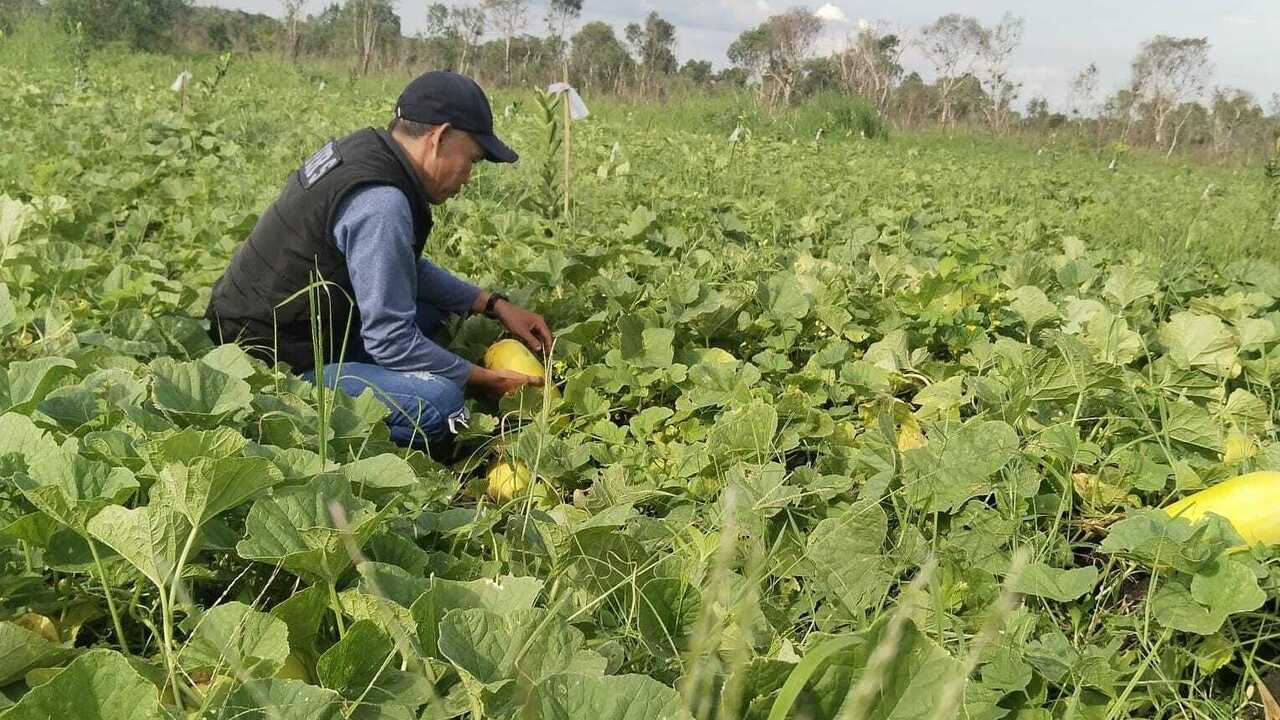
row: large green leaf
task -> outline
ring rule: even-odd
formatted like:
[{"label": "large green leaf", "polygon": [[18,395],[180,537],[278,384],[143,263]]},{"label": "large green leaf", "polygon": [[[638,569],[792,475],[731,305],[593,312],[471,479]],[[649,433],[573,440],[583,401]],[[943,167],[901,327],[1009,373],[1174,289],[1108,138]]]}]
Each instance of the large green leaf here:
[{"label": "large green leaf", "polygon": [[26,628],[11,622],[0,622],[0,687],[20,679],[30,669],[55,665],[63,661],[71,651]]},{"label": "large green leaf", "polygon": [[248,682],[236,688],[223,700],[208,708],[199,716],[201,720],[341,720],[344,716],[341,698],[333,691],[311,685],[300,680],[262,679]]},{"label": "large green leaf", "polygon": [[201,672],[228,674],[241,678],[270,676],[284,664],[290,650],[287,625],[281,620],[266,613],[259,612],[240,602],[234,601],[217,606],[197,618],[196,624],[179,657],[180,664],[188,673]]},{"label": "large green leaf", "polygon": [[306,485],[287,488],[254,501],[246,521],[247,537],[236,545],[238,554],[245,559],[271,564],[280,563],[292,573],[333,581],[352,563],[351,553],[362,547],[376,529],[382,516],[369,501],[357,499],[351,492],[350,483],[344,478],[330,474],[319,476]]},{"label": "large green leaf", "polygon": [[139,487],[131,471],[121,467],[111,467],[88,459],[71,448],[58,446],[23,416],[7,415],[0,419],[0,453],[17,452],[23,455],[28,469],[14,475],[14,483],[31,503],[52,518],[74,529],[82,535],[86,534],[88,520],[105,506],[122,502]]},{"label": "large green leaf", "polygon": [[529,609],[502,615],[479,609],[450,611],[440,622],[439,647],[443,655],[457,667],[482,683],[491,684],[507,680],[517,680],[523,684],[531,684],[556,673],[569,672],[600,674],[605,668],[604,658],[582,648],[584,640],[582,632],[566,624],[563,619],[543,609]]},{"label": "large green leaf", "polygon": [[682,707],[679,695],[675,690],[651,678],[642,675],[594,676],[575,674],[556,674],[537,684],[523,709],[522,716],[526,720],[682,720],[693,717]]},{"label": "large green leaf", "polygon": [[283,475],[269,459],[257,457],[229,457],[212,460],[199,460],[190,464],[169,464],[164,466],[151,490],[153,498],[164,498],[165,502],[185,517],[192,526],[199,527],[223,512],[237,506],[263,491],[283,481]]},{"label": "large green leaf", "polygon": [[1019,447],[1018,435],[1012,427],[1001,421],[979,419],[975,418],[952,430],[931,433],[927,446],[905,452],[905,475],[906,495],[913,505],[927,511],[954,511],[970,498],[990,493],[995,488],[990,478],[1015,456]]},{"label": "large green leaf", "polygon": [[1096,586],[1099,576],[1097,568],[1093,566],[1071,569],[1060,569],[1039,562],[1027,564],[1010,584],[1009,589],[1016,592],[1062,602],[1069,602],[1077,599],[1089,592]]},{"label": "large green leaf", "polygon": [[165,587],[174,571],[181,545],[190,529],[185,520],[169,506],[161,503],[155,503],[132,509],[116,505],[107,506],[88,521],[87,530],[95,538],[112,548],[159,588]]},{"label": "large green leaf", "polygon": [[45,683],[34,688],[20,699],[17,704],[0,715],[5,720],[145,720],[167,720],[167,715],[162,711],[156,686],[141,676],[121,654],[106,650],[91,650],[75,660]]},{"label": "large green leaf", "polygon": [[27,361],[17,361],[9,363],[6,370],[6,382],[0,384],[0,412],[10,412],[28,413],[56,387],[61,380],[69,375],[77,367],[73,361],[57,357],[46,357]]},{"label": "large green leaf", "polygon": [[201,425],[215,422],[234,413],[249,410],[252,400],[251,388],[246,381],[230,376],[200,361],[180,362],[165,357],[152,361],[151,368],[153,376],[152,398],[157,408],[169,416],[186,423]]},{"label": "large green leaf", "polygon": [[392,639],[372,622],[360,621],[348,628],[343,638],[326,650],[317,663],[317,674],[322,684],[348,697],[358,697],[365,689],[374,684],[380,675],[393,667],[392,658],[396,649]]},{"label": "large green leaf", "polygon": [[[896,630],[890,618],[885,618],[869,629],[852,637],[829,639],[828,643],[844,641],[819,667],[807,667],[803,661],[784,686],[769,718],[784,717],[787,711],[794,709],[797,716],[811,717],[817,720],[830,720],[851,715],[869,720],[913,720],[917,718],[948,720],[957,716],[966,682],[961,664],[919,630],[911,620],[903,620]],[[884,654],[875,660],[875,673],[869,674],[872,654]],[[801,683],[808,688],[808,694],[802,696],[797,685]],[[948,699],[947,690],[954,691]]]},{"label": "large green leaf", "polygon": [[1198,369],[1224,377],[1234,377],[1239,374],[1241,368],[1238,358],[1236,341],[1229,328],[1218,317],[1183,311],[1176,313],[1159,329],[1158,338],[1177,367],[1185,369]]},{"label": "large green leaf", "polygon": [[877,503],[864,501],[855,504],[839,516],[822,520],[808,536],[805,556],[818,587],[831,601],[855,616],[880,600],[891,580],[883,549],[888,525],[887,516]]}]

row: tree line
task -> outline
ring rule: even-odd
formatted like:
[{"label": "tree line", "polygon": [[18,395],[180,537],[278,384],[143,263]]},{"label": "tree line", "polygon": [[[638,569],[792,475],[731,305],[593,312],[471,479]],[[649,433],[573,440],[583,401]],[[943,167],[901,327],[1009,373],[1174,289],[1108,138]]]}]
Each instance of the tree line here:
[{"label": "tree line", "polygon": [[[1266,159],[1280,132],[1280,92],[1264,99],[1239,88],[1215,85],[1208,38],[1155,36],[1137,48],[1126,83],[1114,92],[1104,93],[1096,63],[1080,69],[1064,102],[1055,106],[1045,97],[1025,98],[1010,63],[1023,41],[1026,21],[1009,13],[991,25],[964,14],[948,14],[918,28],[860,21],[835,49],[818,50],[828,22],[819,14],[801,6],[774,15],[741,33],[727,50],[728,65],[717,71],[709,60],[677,61],[677,26],[654,11],[618,30],[603,21],[580,23],[584,0],[480,0],[428,3],[424,27],[406,35],[392,0],[334,0],[314,14],[304,14],[303,0],[281,0],[280,18],[189,5],[179,0],[0,0],[0,31],[20,14],[44,13],[79,27],[92,41],[121,41],[147,50],[180,47],[219,51],[278,52],[293,61],[339,61],[355,72],[408,72],[427,67],[452,68],[491,84],[534,86],[564,78],[588,93],[640,94],[655,98],[683,88],[728,88],[751,92],[762,106],[774,110],[802,102],[820,92],[860,97],[897,128],[981,128],[997,134],[1060,135],[1090,144],[1099,153],[1143,146],[1170,155],[1180,151],[1252,161]],[[903,56],[915,57],[920,67],[908,67]]]}]

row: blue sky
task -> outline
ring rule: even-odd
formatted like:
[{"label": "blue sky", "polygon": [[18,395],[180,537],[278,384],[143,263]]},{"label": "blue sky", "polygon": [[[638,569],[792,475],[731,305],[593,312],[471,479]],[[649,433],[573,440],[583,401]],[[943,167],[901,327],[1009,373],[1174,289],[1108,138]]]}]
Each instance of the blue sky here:
[{"label": "blue sky", "polygon": [[[862,18],[912,30],[945,13],[956,12],[974,15],[985,23],[995,23],[1006,10],[1027,20],[1023,44],[1013,59],[1013,76],[1023,83],[1023,100],[1041,94],[1058,108],[1066,102],[1070,80],[1091,61],[1100,67],[1103,89],[1109,92],[1126,82],[1132,57],[1143,40],[1158,34],[1208,37],[1213,46],[1214,84],[1249,89],[1266,105],[1273,93],[1280,92],[1280,0],[1088,0],[1011,2],[918,0],[896,3],[855,0],[823,0],[807,6],[830,17],[823,42],[828,48],[836,45]],[[620,27],[655,10],[677,25],[679,59],[708,59],[719,68],[727,64],[724,51],[740,32],[797,3],[787,0],[585,0],[582,21],[603,20]],[[422,27],[427,0],[397,1],[406,34]],[[279,0],[212,0],[211,4],[279,15]],[[531,3],[529,31],[542,32],[543,0]],[[904,64],[928,77],[927,64],[909,52]],[[318,13],[329,0],[309,0],[305,12]]]}]

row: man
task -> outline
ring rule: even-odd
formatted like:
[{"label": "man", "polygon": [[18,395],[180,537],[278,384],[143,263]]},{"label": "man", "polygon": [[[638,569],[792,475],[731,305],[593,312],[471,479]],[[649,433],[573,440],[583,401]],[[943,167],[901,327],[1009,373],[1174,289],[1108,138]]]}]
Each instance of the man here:
[{"label": "man", "polygon": [[292,173],[279,197],[268,207],[213,289],[207,314],[214,343],[237,341],[266,362],[281,360],[313,382],[318,372],[325,383],[356,396],[369,387],[390,409],[390,436],[399,444],[420,447],[445,440],[466,420],[462,387],[471,386],[493,396],[510,393],[525,385],[541,385],[542,378],[475,366],[431,341],[446,315],[484,312],[537,351],[549,348],[553,337],[543,317],[458,278],[420,256],[432,226],[431,205],[444,203],[466,184],[476,161],[514,163],[519,156],[493,134],[491,105],[480,87],[470,79],[451,72],[429,72],[413,80],[401,95],[387,131],[367,127],[323,146]]}]

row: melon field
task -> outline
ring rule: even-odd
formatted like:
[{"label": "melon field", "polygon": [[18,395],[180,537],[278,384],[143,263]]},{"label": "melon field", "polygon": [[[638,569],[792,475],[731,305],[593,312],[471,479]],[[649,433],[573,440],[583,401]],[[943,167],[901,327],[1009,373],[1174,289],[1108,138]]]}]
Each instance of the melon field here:
[{"label": "melon field", "polygon": [[[436,460],[391,444],[377,400],[329,393],[207,337],[202,316],[212,283],[293,168],[331,137],[386,122],[406,78],[369,78],[254,60],[37,51],[16,39],[0,40],[0,704],[0,719],[205,720],[663,719],[990,720],[1278,717],[1280,555],[1218,515],[1191,521],[1160,509],[1196,491],[1252,471],[1280,471],[1280,247],[1274,182],[1259,168],[1192,167],[1062,147],[904,134],[868,140],[805,108],[770,117],[745,95],[634,102],[587,97],[592,116],[571,125],[571,198],[565,214],[561,112],[533,92],[492,92],[498,133],[522,154],[518,166],[484,166],[460,197],[437,210],[426,253],[439,264],[543,313],[558,334],[549,369],[559,393],[468,402],[474,414],[453,455]],[[502,335],[496,322],[475,316],[451,324],[450,347],[474,360]],[[486,469],[499,460],[527,467],[530,486],[486,494]],[[183,68],[195,76],[184,94],[169,89]]]}]

